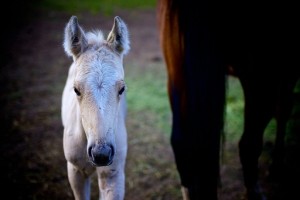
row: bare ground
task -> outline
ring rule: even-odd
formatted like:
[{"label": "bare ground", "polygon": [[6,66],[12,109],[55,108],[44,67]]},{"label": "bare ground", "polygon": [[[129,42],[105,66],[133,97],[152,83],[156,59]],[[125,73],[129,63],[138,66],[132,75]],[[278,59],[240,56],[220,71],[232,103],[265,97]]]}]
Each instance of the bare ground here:
[{"label": "bare ground", "polygon": [[[36,12],[18,29],[14,30],[12,37],[3,38],[4,42],[1,60],[1,119],[1,169],[2,195],[7,195],[12,199],[72,199],[72,194],[67,180],[66,167],[62,146],[62,136],[63,132],[60,115],[61,94],[71,60],[66,57],[62,47],[62,42],[64,26],[70,18],[70,14],[45,10]],[[153,129],[147,120],[133,115],[128,117],[128,134],[129,148],[126,169],[126,200],[155,199],[176,200],[181,198],[179,181],[168,138],[158,130]],[[160,51],[157,32],[155,10],[144,10],[142,11],[119,11],[115,14],[122,17],[128,25],[130,32],[132,48],[124,63],[147,68],[151,63],[155,63],[163,67],[163,61]],[[224,158],[221,169],[222,187],[219,191],[220,200],[238,200],[245,199],[241,167],[238,159],[237,144],[226,144]],[[80,22],[87,31],[98,26],[106,32],[111,28],[113,17],[99,14],[93,15],[86,13],[76,13]],[[274,184],[267,181],[267,168],[269,161],[267,153],[262,161],[261,168],[262,185],[267,195],[272,199]],[[93,192],[93,199],[97,198],[97,193]],[[15,22],[19,20],[11,20]]]}]

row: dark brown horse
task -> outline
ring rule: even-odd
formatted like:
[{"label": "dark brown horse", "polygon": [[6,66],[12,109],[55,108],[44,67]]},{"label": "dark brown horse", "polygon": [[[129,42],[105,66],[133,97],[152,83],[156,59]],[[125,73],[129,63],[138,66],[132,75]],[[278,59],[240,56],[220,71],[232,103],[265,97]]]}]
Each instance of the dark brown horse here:
[{"label": "dark brown horse", "polygon": [[268,5],[261,4],[257,6],[253,4],[235,4],[228,2],[199,1],[161,0],[158,3],[158,15],[161,45],[166,64],[168,76],[168,91],[173,117],[172,125],[171,142],[185,198],[194,199],[217,199],[217,190],[219,170],[220,137],[223,130],[226,84],[229,66],[240,81],[244,92],[245,105],[244,116],[244,129],[239,144],[240,159],[243,169],[244,181],[247,192],[248,199],[265,199],[260,191],[258,183],[258,159],[262,151],[264,131],[270,120],[275,117],[277,124],[277,133],[273,163],[276,169],[280,169],[284,153],[284,140],[286,124],[291,112],[293,89],[299,77],[299,65],[295,66],[296,54],[292,50],[298,47],[294,41],[296,30],[285,21],[294,13],[277,13],[281,5],[272,10],[268,9]]}]

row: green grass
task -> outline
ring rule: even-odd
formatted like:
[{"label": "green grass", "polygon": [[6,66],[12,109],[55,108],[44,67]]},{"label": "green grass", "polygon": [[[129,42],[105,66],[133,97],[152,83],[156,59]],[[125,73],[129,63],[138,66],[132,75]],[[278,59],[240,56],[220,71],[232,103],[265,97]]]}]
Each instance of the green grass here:
[{"label": "green grass", "polygon": [[108,15],[112,14],[114,10],[119,8],[126,9],[135,9],[140,8],[138,9],[147,8],[151,8],[155,7],[156,3],[156,0],[142,0],[144,1],[136,0],[83,0],[85,1],[77,0],[42,0],[37,3],[37,6],[42,7],[46,9],[50,9],[55,10],[71,12],[86,11],[93,13],[98,13],[100,12],[105,14]]},{"label": "green grass", "polygon": [[171,116],[168,98],[167,96],[166,73],[164,66],[160,64],[156,64],[154,65],[150,65],[144,68],[140,68],[137,66],[126,66],[126,81],[127,89],[128,111],[132,113],[136,117],[138,116],[142,120],[148,121],[144,123],[149,123],[153,124],[153,128],[161,129],[161,132],[168,133],[170,132],[170,122]]}]

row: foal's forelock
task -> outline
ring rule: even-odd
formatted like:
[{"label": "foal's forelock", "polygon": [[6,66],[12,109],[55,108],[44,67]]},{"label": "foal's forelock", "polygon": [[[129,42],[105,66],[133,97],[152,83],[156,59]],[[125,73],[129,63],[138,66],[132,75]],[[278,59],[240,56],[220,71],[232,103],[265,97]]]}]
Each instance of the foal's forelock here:
[{"label": "foal's forelock", "polygon": [[90,45],[93,44],[97,45],[97,44],[99,45],[103,43],[104,41],[104,36],[102,32],[103,31],[97,30],[94,31],[86,33],[86,37],[88,41],[89,46]]}]

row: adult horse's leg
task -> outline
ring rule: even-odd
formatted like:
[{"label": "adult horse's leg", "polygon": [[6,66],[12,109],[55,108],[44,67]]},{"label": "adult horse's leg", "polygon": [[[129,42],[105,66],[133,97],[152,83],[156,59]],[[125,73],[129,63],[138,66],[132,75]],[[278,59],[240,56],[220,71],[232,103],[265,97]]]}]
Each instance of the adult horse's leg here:
[{"label": "adult horse's leg", "polygon": [[285,72],[279,73],[274,70],[271,74],[263,72],[259,75],[248,73],[247,77],[245,74],[240,76],[241,83],[245,94],[245,116],[244,131],[241,139],[239,145],[240,158],[243,169],[244,179],[246,188],[247,188],[249,199],[258,199],[262,198],[259,191],[258,180],[258,160],[262,150],[263,140],[263,134],[267,125],[274,116],[277,122],[277,127],[274,150],[272,157],[273,161],[270,169],[271,177],[280,178],[283,168],[283,164],[285,153],[285,142],[286,126],[290,116],[293,105],[293,89],[297,80],[297,75],[289,74]]},{"label": "adult horse's leg", "polygon": [[272,162],[269,171],[270,172],[269,177],[273,180],[278,181],[282,181],[282,173],[284,169],[285,145],[285,139],[287,128],[287,124],[290,118],[294,103],[294,93],[293,91],[295,86],[298,79],[297,71],[287,68],[289,70],[282,76],[280,81],[281,83],[278,94],[278,98],[276,110],[275,117],[277,124],[277,128],[274,148],[272,154]]},{"label": "adult horse's leg", "polygon": [[272,111],[270,107],[266,102],[262,102],[264,97],[258,96],[254,91],[250,92],[251,88],[242,84],[244,89],[245,97],[244,131],[240,140],[239,145],[239,150],[240,160],[243,168],[244,182],[248,193],[249,199],[259,199],[260,193],[258,184],[258,159],[262,151],[263,139],[263,135],[265,128],[269,122],[272,116]]},{"label": "adult horse's leg", "polygon": [[[211,46],[196,46],[187,44],[193,41],[188,41],[186,46],[188,54],[183,66],[185,86],[181,88],[176,88],[172,82],[169,82],[171,103],[173,114],[171,142],[174,153],[177,166],[180,176],[182,185],[188,189],[189,199],[200,199],[203,197],[210,199],[217,199],[217,192],[219,169],[219,154],[220,136],[223,126],[223,114],[225,82],[224,70],[221,63],[218,63],[218,59],[210,59],[203,61],[207,58],[215,57],[214,52],[207,52],[201,55],[197,55],[194,51],[201,49],[210,51]],[[199,33],[197,37],[206,41],[209,40]]]},{"label": "adult horse's leg", "polygon": [[260,189],[258,183],[258,160],[260,155],[261,155],[263,143],[263,134],[265,129],[272,117],[272,109],[273,107],[271,102],[265,101],[268,96],[262,95],[264,91],[258,92],[256,87],[253,87],[251,82],[247,85],[243,84],[243,80],[241,80],[243,87],[245,96],[244,123],[244,131],[240,140],[239,144],[239,148],[240,160],[243,168],[244,180],[245,185],[247,190],[247,194],[249,199],[262,199]]},{"label": "adult horse's leg", "polygon": [[239,75],[242,87],[243,87],[245,103],[244,112],[244,130],[239,143],[239,151],[240,159],[243,169],[244,181],[247,191],[248,199],[263,199],[258,183],[258,160],[262,151],[264,130],[274,115],[278,88],[279,86],[277,79],[271,75],[270,75],[268,70],[264,70],[264,65],[260,65],[257,69],[262,69],[258,72],[253,68],[249,68],[245,67],[243,71]]}]

